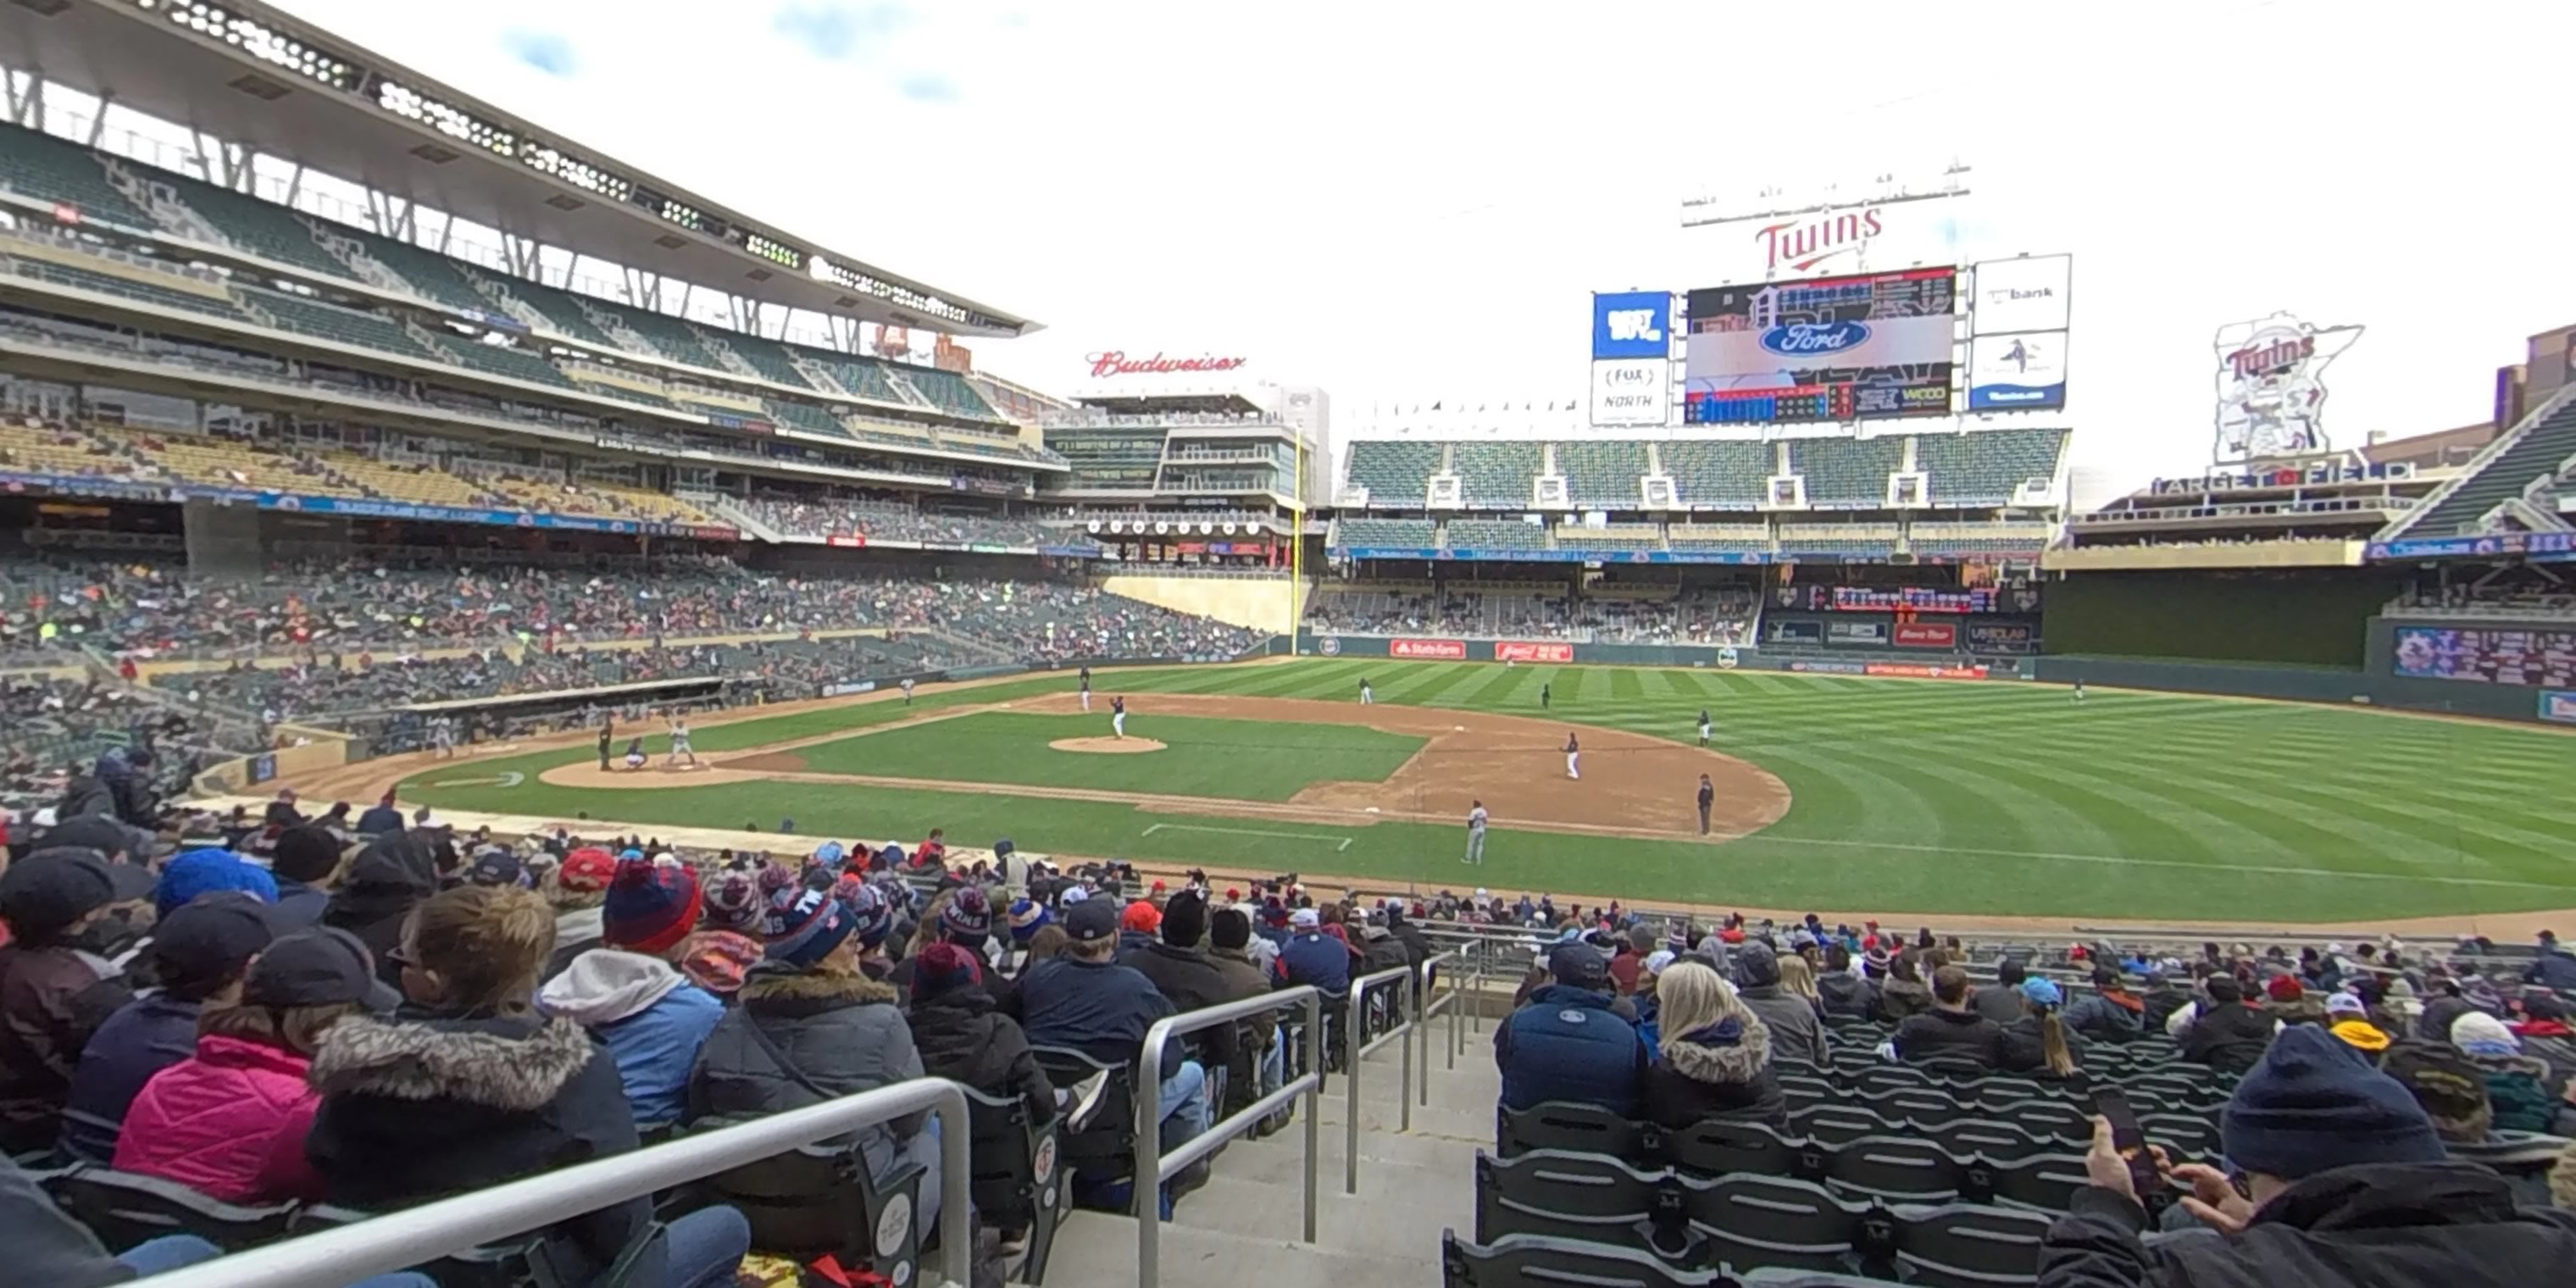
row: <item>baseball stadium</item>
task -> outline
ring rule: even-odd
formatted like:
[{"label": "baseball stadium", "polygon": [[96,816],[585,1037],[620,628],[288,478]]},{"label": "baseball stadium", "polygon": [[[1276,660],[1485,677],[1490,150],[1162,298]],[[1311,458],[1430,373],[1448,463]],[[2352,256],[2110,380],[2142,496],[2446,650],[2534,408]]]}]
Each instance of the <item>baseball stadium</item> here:
[{"label": "baseball stadium", "polygon": [[[1486,1288],[2405,1282],[2281,1273],[2255,1231],[2343,1172],[2452,1168],[2522,1222],[2511,1235],[2422,1235],[2416,1282],[2474,1282],[2575,1251],[2576,1163],[2576,865],[2576,328],[2486,337],[2510,363],[2421,376],[2496,394],[2491,418],[2335,446],[2322,417],[2327,369],[2375,360],[2359,329],[2276,315],[2219,329],[2211,464],[2076,500],[2095,448],[2066,378],[2073,256],[1922,252],[1910,229],[1969,193],[1965,172],[1684,225],[1758,234],[1772,268],[1592,297],[1589,401],[1351,405],[1236,358],[1102,348],[1052,388],[985,369],[1042,325],[683,188],[265,4],[49,0],[0,18],[0,965],[0,1114],[13,1245],[36,1247],[37,1282],[263,1288],[1213,1282]],[[2133,1216],[2170,1211],[2224,1232],[2200,1243],[2141,1242]],[[2136,1274],[2072,1276],[2078,1256],[2130,1257]],[[2261,1109],[2305,1093],[2324,1128]],[[2308,1256],[2361,1256],[2302,1226]]]}]

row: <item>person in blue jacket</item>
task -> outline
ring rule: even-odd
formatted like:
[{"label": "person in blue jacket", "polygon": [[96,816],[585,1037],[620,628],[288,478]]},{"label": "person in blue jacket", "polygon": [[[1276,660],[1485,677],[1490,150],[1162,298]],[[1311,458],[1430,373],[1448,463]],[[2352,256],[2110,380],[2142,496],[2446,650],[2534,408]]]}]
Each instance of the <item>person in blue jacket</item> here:
[{"label": "person in blue jacket", "polygon": [[677,1124],[684,1115],[693,1067],[725,1009],[715,996],[695,986],[672,965],[668,956],[698,924],[704,899],[694,873],[684,866],[660,867],[641,857],[620,860],[603,904],[603,947],[578,954],[562,974],[544,984],[536,1000],[545,1014],[572,1019],[603,1041],[616,1064],[637,1130],[647,1132]]},{"label": "person in blue jacket", "polygon": [[1642,1078],[1652,1054],[1633,1023],[1615,1010],[1606,957],[1590,945],[1575,941],[1558,945],[1548,957],[1553,983],[1540,988],[1496,1030],[1495,1057],[1502,1076],[1502,1105],[1520,1111],[1551,1100],[1589,1104],[1626,1117],[1637,1116]]},{"label": "person in blue jacket", "polygon": [[1351,979],[1351,953],[1344,941],[1322,934],[1319,914],[1312,908],[1298,908],[1290,914],[1290,932],[1280,951],[1275,970],[1283,987],[1311,985],[1333,999],[1347,997]]}]

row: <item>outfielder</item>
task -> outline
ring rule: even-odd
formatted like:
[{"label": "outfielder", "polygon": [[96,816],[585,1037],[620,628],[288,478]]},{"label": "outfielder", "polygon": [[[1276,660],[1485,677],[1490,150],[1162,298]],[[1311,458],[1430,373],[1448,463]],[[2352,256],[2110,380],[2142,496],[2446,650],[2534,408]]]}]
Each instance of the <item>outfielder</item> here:
[{"label": "outfielder", "polygon": [[1707,709],[1703,708],[1699,715],[1698,724],[1698,745],[1702,748],[1706,748],[1710,743],[1713,732],[1713,726],[1710,714]]},{"label": "outfielder", "polygon": [[2082,702],[2086,696],[2083,682],[2080,678],[2074,682],[2071,693],[2072,701]]},{"label": "outfielder", "polygon": [[1566,764],[1569,779],[1579,779],[1579,742],[1576,735],[1570,732],[1565,748]]},{"label": "outfielder", "polygon": [[1373,689],[1369,680],[1364,677],[1359,684],[1359,700],[1362,705],[1374,705]]},{"label": "outfielder", "polygon": [[689,731],[684,718],[675,714],[670,723],[670,750],[665,762],[666,768],[675,766],[683,756],[693,768],[698,764],[691,745]]},{"label": "outfielder", "polygon": [[1541,701],[1542,709],[1547,709],[1551,703],[1551,683],[1542,682]]},{"label": "outfielder", "polygon": [[905,677],[900,684],[903,695],[903,701],[906,706],[912,705],[915,685],[915,680],[911,677]]},{"label": "outfielder", "polygon": [[1082,711],[1088,713],[1092,706],[1091,672],[1086,664],[1079,670],[1079,698]]},{"label": "outfielder", "polygon": [[1123,696],[1113,697],[1113,737],[1123,740],[1126,715]]},{"label": "outfielder", "polygon": [[1473,865],[1481,865],[1489,815],[1479,799],[1472,802],[1466,821],[1467,833],[1467,844],[1464,862]]}]

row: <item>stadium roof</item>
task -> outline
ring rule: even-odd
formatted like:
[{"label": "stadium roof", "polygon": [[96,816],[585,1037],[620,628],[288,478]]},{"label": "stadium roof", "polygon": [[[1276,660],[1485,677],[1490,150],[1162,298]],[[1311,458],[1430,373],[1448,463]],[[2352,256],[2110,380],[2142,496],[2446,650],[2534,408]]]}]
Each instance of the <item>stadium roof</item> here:
[{"label": "stadium roof", "polygon": [[0,5],[0,46],[17,66],[84,93],[517,236],[709,288],[824,314],[951,334],[1011,337],[1038,330],[1038,325],[834,253],[580,145],[254,0],[215,5],[193,0],[17,0]]}]

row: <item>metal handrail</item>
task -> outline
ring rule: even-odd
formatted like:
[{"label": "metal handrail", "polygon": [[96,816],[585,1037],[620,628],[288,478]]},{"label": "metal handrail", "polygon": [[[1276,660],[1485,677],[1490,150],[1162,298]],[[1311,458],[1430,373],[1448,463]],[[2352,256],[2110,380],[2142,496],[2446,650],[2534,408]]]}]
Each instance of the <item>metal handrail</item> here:
[{"label": "metal handrail", "polygon": [[[1345,1194],[1356,1195],[1357,1185],[1360,1120],[1360,1067],[1366,1056],[1391,1041],[1402,1041],[1402,1075],[1398,1087],[1400,1130],[1409,1131],[1412,1107],[1413,1047],[1410,1036],[1416,1026],[1416,1014],[1409,1008],[1405,1019],[1362,1046],[1359,1041],[1368,990],[1380,984],[1416,979],[1414,968],[1402,965],[1352,979],[1345,1004],[1346,1012],[1343,1039],[1347,1049],[1343,1072],[1346,1082]],[[1409,992],[1403,1000],[1412,1001]]]},{"label": "metal handrail", "polygon": [[[1319,1094],[1322,1083],[1323,1030],[1320,992],[1312,986],[1300,986],[1253,998],[1200,1009],[1161,1019],[1143,1038],[1134,1093],[1136,1120],[1134,1208],[1138,1229],[1138,1288],[1156,1288],[1159,1281],[1160,1190],[1165,1181],[1292,1102],[1299,1093],[1306,1095],[1303,1241],[1314,1243],[1318,1227]],[[1166,1155],[1160,1142],[1161,1107],[1159,1094],[1165,1045],[1173,1038],[1302,1003],[1311,1051],[1307,1070]]]},{"label": "metal handrail", "polygon": [[[1459,948],[1426,958],[1418,968],[1415,981],[1421,1050],[1419,1066],[1418,1103],[1428,1108],[1431,1071],[1430,1049],[1432,1031],[1428,1021],[1445,1010],[1449,1017],[1449,1048],[1445,1068],[1454,1070],[1458,1054],[1463,1049],[1462,996],[1473,987],[1477,976],[1476,963]],[[1438,978],[1438,969],[1444,962],[1454,962],[1465,970],[1465,979],[1451,975],[1449,991],[1435,999],[1431,995]]]},{"label": "metal handrail", "polygon": [[185,1288],[343,1288],[352,1282],[433,1262],[459,1251],[554,1224],[927,1108],[940,1122],[942,1198],[939,1220],[941,1275],[958,1288],[970,1283],[972,1243],[968,1228],[970,1185],[968,1103],[962,1088],[951,1080],[923,1078],[907,1081],[647,1148],[565,1168],[253,1249],[143,1281]]}]

